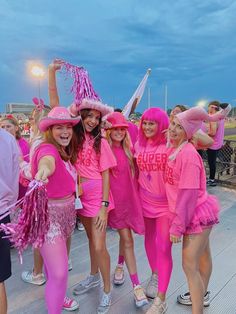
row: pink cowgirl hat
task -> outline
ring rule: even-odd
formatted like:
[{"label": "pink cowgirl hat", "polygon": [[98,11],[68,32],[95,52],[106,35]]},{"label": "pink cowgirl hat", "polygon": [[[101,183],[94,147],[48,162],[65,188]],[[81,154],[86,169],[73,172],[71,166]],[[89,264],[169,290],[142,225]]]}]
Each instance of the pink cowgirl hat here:
[{"label": "pink cowgirl hat", "polygon": [[202,122],[206,121],[210,121],[215,122],[225,118],[227,116],[231,109],[231,105],[225,103],[221,105],[222,109],[216,113],[212,115],[209,115],[203,108],[199,107],[194,107],[187,110],[176,115],[177,118],[184,129],[187,135],[188,139],[192,138],[193,134],[201,128]]},{"label": "pink cowgirl hat", "polygon": [[70,124],[74,126],[75,125],[80,121],[80,117],[75,118],[71,118],[69,111],[64,107],[60,107],[58,106],[56,107],[55,107],[49,112],[47,117],[43,117],[40,121],[39,124],[39,128],[41,132],[42,132],[46,131],[49,127],[58,124]]},{"label": "pink cowgirl hat", "polygon": [[113,108],[109,106],[104,104],[101,102],[97,100],[85,98],[85,100],[84,98],[80,104],[76,106],[77,112],[82,110],[85,109],[91,109],[99,111],[101,113],[102,117],[106,116],[106,115],[111,113],[115,110]]},{"label": "pink cowgirl hat", "polygon": [[108,123],[108,129],[114,128],[118,128],[120,127],[124,128],[128,128],[128,123],[125,118],[123,114],[119,112],[113,112],[112,114],[108,115],[106,120]]}]

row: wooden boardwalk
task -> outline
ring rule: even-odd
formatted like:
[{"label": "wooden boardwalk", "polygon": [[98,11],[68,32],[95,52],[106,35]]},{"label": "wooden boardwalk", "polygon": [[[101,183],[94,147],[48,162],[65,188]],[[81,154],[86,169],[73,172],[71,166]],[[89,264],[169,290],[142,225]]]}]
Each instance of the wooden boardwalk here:
[{"label": "wooden boardwalk", "polygon": [[[210,193],[216,194],[220,199],[222,207],[221,222],[213,231],[211,235],[211,243],[213,259],[213,272],[209,288],[211,291],[211,303],[210,307],[205,309],[203,313],[210,314],[236,314],[236,190],[219,187],[209,188]],[[21,271],[32,267],[32,253],[29,249],[24,255],[24,264],[20,265],[17,254],[14,250],[12,251],[13,276],[6,282],[9,306],[9,314],[47,314],[44,302],[44,286],[40,287],[25,283],[20,279]],[[69,272],[68,294],[72,295],[73,286],[80,280],[87,276],[89,269],[89,264],[88,247],[85,232],[75,231],[72,241],[71,256],[73,264],[73,269]],[[181,245],[173,245],[173,254],[174,266],[170,285],[168,291],[168,314],[183,314],[191,313],[191,307],[181,306],[176,303],[176,298],[179,293],[185,292],[187,288],[184,274],[181,267]],[[112,294],[112,304],[109,314],[124,314],[145,313],[148,307],[141,309],[136,309],[133,299],[132,287],[126,270],[126,280],[123,286],[117,287],[113,287]],[[143,243],[143,238],[139,236],[135,236],[135,249],[140,280],[145,287],[150,274]],[[76,298],[80,303],[80,310],[73,313],[88,314],[95,314],[98,303],[101,290],[100,288],[95,288],[89,292]],[[115,267],[118,253],[118,237],[116,231],[108,230],[107,239],[107,244],[111,256],[112,270]]]}]

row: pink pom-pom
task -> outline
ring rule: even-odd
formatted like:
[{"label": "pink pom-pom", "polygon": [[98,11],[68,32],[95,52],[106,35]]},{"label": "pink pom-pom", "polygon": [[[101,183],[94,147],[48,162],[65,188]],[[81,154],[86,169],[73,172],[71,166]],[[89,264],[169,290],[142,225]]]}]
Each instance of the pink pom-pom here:
[{"label": "pink pom-pom", "polygon": [[1,224],[0,229],[6,233],[6,237],[12,242],[14,246],[18,251],[21,257],[23,251],[30,245],[36,248],[38,248],[42,246],[45,240],[45,237],[49,229],[48,202],[45,185],[41,182],[33,180],[30,183],[27,191],[23,200],[22,208],[17,210],[14,208],[15,211],[12,222],[7,224]]},{"label": "pink pom-pom", "polygon": [[62,66],[62,70],[66,77],[66,79],[69,75],[71,78],[72,76],[73,82],[70,92],[74,94],[74,103],[78,106],[84,98],[92,99],[100,101],[101,100],[99,96],[95,91],[93,87],[87,71],[82,67],[79,67],[71,64],[67,62],[63,61]]}]

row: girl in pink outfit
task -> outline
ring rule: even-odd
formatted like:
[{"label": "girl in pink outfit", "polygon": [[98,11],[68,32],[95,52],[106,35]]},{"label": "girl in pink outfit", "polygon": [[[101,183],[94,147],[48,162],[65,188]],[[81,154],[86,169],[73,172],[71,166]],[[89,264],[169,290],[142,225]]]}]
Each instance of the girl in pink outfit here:
[{"label": "girl in pink outfit", "polygon": [[[141,206],[137,186],[137,181],[135,171],[135,166],[132,151],[130,137],[128,133],[128,123],[122,114],[118,112],[115,112],[107,117],[107,121],[110,125],[107,131],[107,137],[117,162],[117,166],[110,170],[110,186],[114,201],[115,207],[109,214],[108,223],[110,227],[117,229],[120,237],[120,253],[118,264],[115,271],[114,279],[114,283],[118,285],[124,283],[124,276],[123,263],[125,260],[134,289],[134,295],[136,306],[140,307],[148,303],[147,299],[141,286],[138,278],[134,249],[133,239],[131,230],[139,234],[144,234],[144,225]],[[124,261],[120,259],[124,256]]]},{"label": "girl in pink outfit", "polygon": [[[162,110],[158,108],[150,108],[143,113],[140,123],[139,136],[138,142],[135,146],[135,156],[139,170],[139,176],[140,194],[145,226],[145,248],[152,274],[146,290],[147,297],[155,298],[156,296],[160,303],[160,309],[163,309],[163,312],[154,312],[163,314],[166,309],[165,297],[172,270],[171,243],[169,237],[170,218],[164,182],[164,174],[167,157],[165,131],[168,127],[169,120],[167,114]],[[158,291],[157,288],[157,271],[158,273]]]},{"label": "girl in pink outfit", "polygon": [[[81,200],[83,208],[79,211],[81,221],[85,228],[89,242],[91,269],[90,275],[78,284],[73,291],[75,295],[80,295],[97,286],[101,283],[99,271],[100,269],[104,285],[102,298],[97,310],[97,314],[108,313],[111,303],[110,270],[110,257],[106,247],[106,229],[108,216],[108,212],[115,207],[110,191],[109,182],[109,169],[116,166],[116,160],[106,139],[101,136],[101,127],[102,117],[113,111],[113,108],[107,106],[98,101],[90,98],[80,101],[77,100],[77,104],[73,103],[68,109],[72,116],[81,115],[81,122],[76,126],[75,131],[78,141],[78,153],[76,165],[82,187],[82,191]],[[56,71],[60,69],[63,62],[59,60],[55,60],[49,67],[49,90],[50,106],[54,107],[59,105],[59,99],[56,84]],[[83,95],[89,90],[89,85],[84,86],[80,86],[83,90]],[[74,90],[78,87],[74,85]]]},{"label": "girl in pink outfit", "polygon": [[[15,117],[11,115],[7,115],[7,116],[1,119],[0,124],[1,127],[10,133],[14,136],[20,149],[21,154],[20,158],[27,162],[29,162],[29,154],[30,148],[29,144],[21,135],[20,128],[18,122]],[[22,198],[25,194],[27,188],[20,182],[19,183],[19,199]]]},{"label": "girl in pink outfit", "polygon": [[[74,195],[76,186],[76,180],[77,176],[76,171],[72,164],[75,163],[77,157],[76,142],[72,127],[79,122],[79,118],[72,119],[69,114],[66,108],[56,107],[49,113],[47,117],[42,118],[39,124],[39,128],[44,134],[44,140],[35,150],[33,154],[31,164],[32,176],[37,180],[44,181],[47,185],[48,207],[50,225],[49,230],[45,236],[45,241],[40,250],[44,263],[47,280],[45,291],[45,295],[48,312],[50,314],[60,314],[65,304],[65,297],[67,285],[68,269],[68,258],[67,254],[66,241],[74,230],[76,213],[75,210],[75,199]],[[74,310],[78,308],[78,303],[71,299],[67,298],[67,308]]]},{"label": "girl in pink outfit", "polygon": [[206,179],[204,167],[202,160],[193,145],[189,142],[197,130],[201,127],[202,121],[211,119],[202,108],[195,107],[176,115],[170,124],[169,129],[169,137],[172,148],[169,155],[165,172],[165,183],[169,205],[170,212],[172,213],[172,220],[170,230],[170,239],[172,243],[176,243],[180,242],[183,236],[183,249],[182,253],[183,263],[183,268],[187,278],[191,297],[190,303],[183,303],[187,297],[187,293],[178,297],[178,301],[183,304],[192,304],[192,314],[198,314],[203,313],[203,304],[209,305],[209,294],[206,294],[212,268],[209,241],[209,236],[214,224],[218,223],[219,206],[216,197],[209,195],[206,190]]}]

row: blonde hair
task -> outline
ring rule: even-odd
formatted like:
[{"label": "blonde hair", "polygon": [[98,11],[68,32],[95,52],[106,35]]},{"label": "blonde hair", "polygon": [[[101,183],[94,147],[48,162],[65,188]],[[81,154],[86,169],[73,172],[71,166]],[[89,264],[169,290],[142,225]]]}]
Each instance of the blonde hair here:
[{"label": "blonde hair", "polygon": [[43,117],[47,116],[51,109],[50,107],[46,106],[41,110],[39,110],[36,108],[32,111],[31,116],[34,115],[33,120],[34,118],[34,123],[33,136],[30,141],[31,145],[37,137],[42,136],[42,134],[38,127],[39,123],[39,122]]},{"label": "blonde hair", "polygon": [[[131,150],[131,141],[130,136],[126,128],[126,133],[124,138],[121,143],[123,149],[128,159],[131,171],[132,176],[134,177],[135,173],[135,167],[133,154]],[[106,131],[106,135],[108,142],[112,149],[113,145],[113,142],[111,138],[111,133],[112,129],[110,129]],[[112,168],[111,173],[113,170]]]},{"label": "blonde hair", "polygon": [[3,117],[0,122],[0,123],[4,121],[7,121],[17,128],[16,132],[15,133],[15,137],[18,141],[22,136],[21,135],[20,127],[18,122],[16,118],[12,115],[8,115],[4,117]]}]

